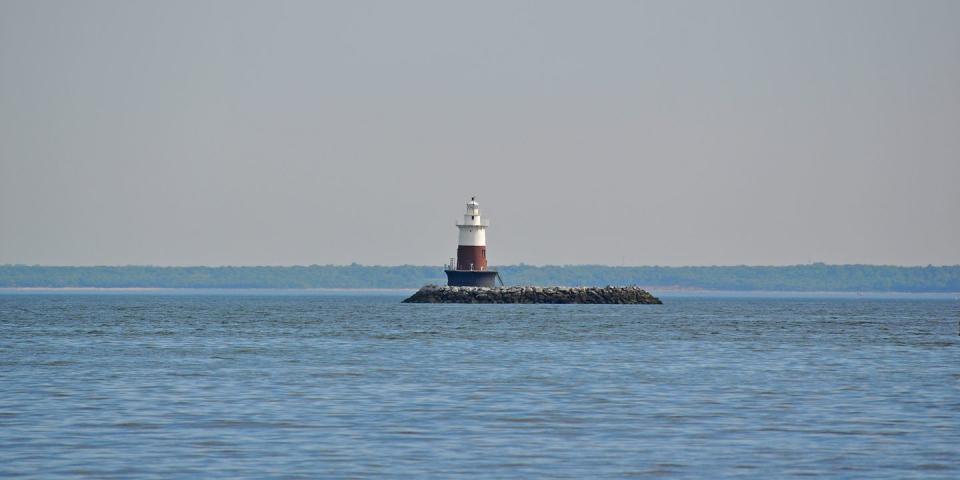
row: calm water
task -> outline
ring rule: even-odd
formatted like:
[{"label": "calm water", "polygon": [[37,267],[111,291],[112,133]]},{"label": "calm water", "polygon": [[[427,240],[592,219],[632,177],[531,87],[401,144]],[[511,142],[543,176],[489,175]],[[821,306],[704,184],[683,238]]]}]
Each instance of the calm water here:
[{"label": "calm water", "polygon": [[0,294],[0,477],[194,478],[361,477],[703,477],[736,476],[764,478],[809,475],[880,478],[960,478],[960,303],[955,300],[666,298],[663,306],[401,305],[401,295],[308,295]]}]

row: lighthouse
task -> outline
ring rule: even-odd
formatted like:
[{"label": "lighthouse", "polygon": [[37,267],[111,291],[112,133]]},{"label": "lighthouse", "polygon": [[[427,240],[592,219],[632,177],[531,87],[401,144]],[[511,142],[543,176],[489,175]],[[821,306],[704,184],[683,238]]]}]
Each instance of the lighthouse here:
[{"label": "lighthouse", "polygon": [[452,259],[446,271],[449,286],[463,286],[494,287],[498,272],[488,270],[486,246],[486,230],[490,223],[481,216],[479,205],[473,196],[470,201],[466,203],[466,210],[462,223],[458,223],[459,237],[456,259]]}]

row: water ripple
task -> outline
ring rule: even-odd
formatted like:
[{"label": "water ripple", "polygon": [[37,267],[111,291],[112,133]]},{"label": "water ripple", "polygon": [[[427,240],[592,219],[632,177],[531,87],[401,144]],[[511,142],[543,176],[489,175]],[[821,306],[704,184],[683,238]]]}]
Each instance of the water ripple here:
[{"label": "water ripple", "polygon": [[400,305],[400,296],[131,295],[5,295],[0,302],[0,476],[128,478],[213,477],[546,477],[569,478],[679,477],[778,477],[958,478],[957,446],[960,442],[960,338],[957,334],[958,303],[940,300],[825,299],[672,299],[662,306],[514,305]]}]

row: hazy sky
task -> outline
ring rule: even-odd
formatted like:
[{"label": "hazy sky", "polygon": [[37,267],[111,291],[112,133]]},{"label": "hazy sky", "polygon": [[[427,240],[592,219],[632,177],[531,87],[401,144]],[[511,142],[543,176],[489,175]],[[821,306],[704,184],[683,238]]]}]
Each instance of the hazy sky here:
[{"label": "hazy sky", "polygon": [[455,253],[458,221],[469,196],[475,194],[493,224],[487,235],[491,265],[596,263],[637,265],[845,263],[960,264],[960,1],[580,1],[352,1],[0,1],[0,263],[208,265],[299,264],[442,264]]}]

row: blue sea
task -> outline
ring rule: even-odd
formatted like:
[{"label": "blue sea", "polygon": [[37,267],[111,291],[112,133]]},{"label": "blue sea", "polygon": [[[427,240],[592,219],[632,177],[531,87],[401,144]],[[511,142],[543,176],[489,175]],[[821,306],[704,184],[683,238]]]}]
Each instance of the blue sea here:
[{"label": "blue sea", "polygon": [[69,478],[514,478],[735,477],[960,478],[960,301],[954,298],[823,296],[663,296],[664,305],[401,305],[404,292],[184,292],[7,292],[0,295],[0,477]]}]

